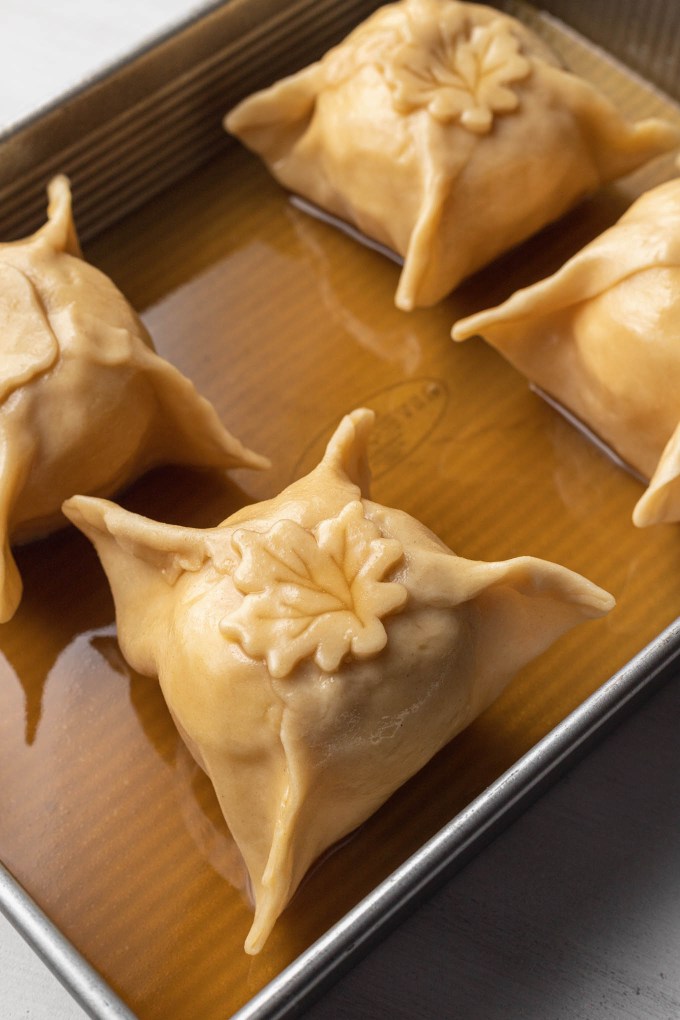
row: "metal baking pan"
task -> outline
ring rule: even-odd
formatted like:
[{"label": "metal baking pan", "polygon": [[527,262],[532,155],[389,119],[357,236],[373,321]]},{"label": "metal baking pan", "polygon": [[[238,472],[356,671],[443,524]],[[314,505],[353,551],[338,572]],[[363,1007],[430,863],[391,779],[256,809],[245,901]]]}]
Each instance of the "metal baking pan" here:
[{"label": "metal baking pan", "polygon": [[[619,605],[609,618],[576,630],[520,675],[499,701],[312,872],[282,918],[265,953],[251,961],[240,950],[251,917],[235,878],[234,854],[209,785],[184,752],[155,683],[130,672],[118,652],[109,590],[90,547],[71,529],[17,551],[27,590],[19,613],[0,633],[0,907],[93,1018],[283,1017],[295,1014],[472,854],[666,676],[680,652],[680,582],[672,569],[680,541],[676,527],[635,530],[629,519],[640,485],[583,438],[484,344],[453,345],[447,338],[452,320],[552,268],[620,213],[637,193],[674,172],[672,160],[660,161],[594,196],[560,222],[484,271],[435,308],[404,315],[392,306],[397,268],[385,258],[296,209],[255,159],[225,138],[220,117],[240,96],[319,55],[377,4],[236,0],[218,5],[46,110],[2,140],[0,237],[19,237],[41,223],[46,179],[59,170],[72,176],[76,217],[88,259],[110,274],[141,312],[161,352],[195,381],[235,433],[274,461],[271,473],[214,478],[174,468],[155,471],[120,497],[127,506],[152,516],[198,526],[213,524],[244,503],[267,497],[311,466],[338,416],[363,402],[375,408],[381,422],[372,451],[375,499],[411,511],[463,555],[491,560],[526,552],[563,562],[616,593]],[[546,13],[514,4],[579,71],[598,80],[634,116],[657,112],[680,118],[675,102],[654,86],[680,93],[667,52],[680,11],[655,9],[645,23],[606,16],[607,4],[563,5],[557,13],[594,19],[577,25],[598,47]],[[633,73],[601,51],[616,20],[611,49],[619,58],[643,52],[648,62]]]}]

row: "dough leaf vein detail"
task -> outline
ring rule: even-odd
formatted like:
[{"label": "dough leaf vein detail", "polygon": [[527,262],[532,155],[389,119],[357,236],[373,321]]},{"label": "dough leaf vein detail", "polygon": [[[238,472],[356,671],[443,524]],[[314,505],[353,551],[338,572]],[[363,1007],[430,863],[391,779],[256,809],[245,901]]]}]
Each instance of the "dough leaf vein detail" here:
[{"label": "dough leaf vein detail", "polygon": [[387,82],[392,92],[392,100],[397,112],[407,113],[426,108],[433,118],[443,123],[457,121],[472,133],[483,134],[491,130],[494,113],[515,111],[519,105],[519,98],[510,85],[527,77],[531,70],[530,61],[519,52],[519,42],[504,22],[497,21],[486,26],[475,25],[471,31],[456,17],[449,17],[436,24],[412,21],[412,36],[397,47],[385,69]]},{"label": "dough leaf vein detail", "polygon": [[300,661],[311,657],[322,670],[332,673],[348,654],[367,659],[379,653],[388,641],[382,617],[403,607],[408,594],[401,583],[383,580],[404,556],[399,541],[383,538],[377,526],[365,516],[361,501],[352,501],[335,517],[323,520],[312,531],[291,520],[280,520],[264,533],[242,529],[234,533],[232,541],[241,558],[232,576],[235,587],[244,597],[238,607],[221,621],[221,629],[226,638],[236,641],[250,657],[266,661],[271,676],[285,678]]}]

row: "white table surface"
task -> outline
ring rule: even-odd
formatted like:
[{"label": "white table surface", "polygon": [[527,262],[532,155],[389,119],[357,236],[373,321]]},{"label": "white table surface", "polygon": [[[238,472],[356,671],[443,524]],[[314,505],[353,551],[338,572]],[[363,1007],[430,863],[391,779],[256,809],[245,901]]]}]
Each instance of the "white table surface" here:
[{"label": "white table surface", "polygon": [[[310,1020],[453,1017],[468,1020],[679,1020],[680,1010],[680,676],[661,691],[382,944],[309,1011]],[[203,6],[186,0],[58,0],[2,0],[0,7],[0,128],[21,119],[140,43]],[[85,1014],[0,914],[0,1020],[80,1020]]]},{"label": "white table surface", "polygon": [[137,47],[208,6],[207,0],[143,0],[139,2],[127,0],[0,0],[0,131],[20,121]]},{"label": "white table surface", "polygon": [[0,913],[0,1016],[5,1020],[82,1020],[86,1015],[82,1010],[5,918]]}]

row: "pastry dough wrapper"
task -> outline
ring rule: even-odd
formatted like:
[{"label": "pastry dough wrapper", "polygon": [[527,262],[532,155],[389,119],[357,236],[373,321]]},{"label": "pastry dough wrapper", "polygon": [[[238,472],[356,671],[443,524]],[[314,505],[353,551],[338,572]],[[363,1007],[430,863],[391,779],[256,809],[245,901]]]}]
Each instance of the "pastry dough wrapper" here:
[{"label": "pastry dough wrapper", "polygon": [[680,519],[680,182],[677,178],[644,193],[617,222],[573,257],[553,276],[517,292],[500,306],[470,316],[454,324],[453,335],[458,341],[479,333],[525,375],[572,412],[640,474],[652,481],[634,509],[633,520],[638,527]]},{"label": "pastry dough wrapper", "polygon": [[203,531],[160,524],[132,514],[107,501],[78,496],[65,503],[64,512],[94,542],[114,593],[120,647],[133,669],[159,678],[167,704],[186,743],[213,783],[228,826],[243,855],[254,894],[255,918],[246,942],[247,952],[258,952],[310,865],[330,846],[357,827],[499,694],[514,673],[576,623],[607,613],[614,599],[582,577],[558,565],[525,556],[493,564],[459,558],[415,518],[369,500],[366,449],[374,413],[362,408],[343,419],[318,467],[268,502],[244,508],[216,528]]},{"label": "pastry dough wrapper", "polygon": [[627,123],[612,104],[590,84],[562,68],[543,42],[519,21],[492,8],[450,0],[402,0],[379,9],[320,61],[243,101],[225,117],[225,128],[263,158],[280,183],[401,255],[405,259],[395,303],[404,310],[437,302],[469,275],[554,220],[603,183],[627,173],[680,142],[679,129],[657,118]]},{"label": "pastry dough wrapper", "polygon": [[208,467],[266,466],[267,461],[248,450],[222,426],[214,409],[176,369],[156,354],[145,327],[112,281],[82,259],[72,218],[69,180],[59,175],[49,184],[48,222],[26,240],[0,244],[0,540],[4,549],[0,569],[0,621],[11,618],[21,597],[21,582],[9,543],[41,536],[66,524],[60,509],[64,498],[79,492],[109,496],[152,466],[168,461]]}]

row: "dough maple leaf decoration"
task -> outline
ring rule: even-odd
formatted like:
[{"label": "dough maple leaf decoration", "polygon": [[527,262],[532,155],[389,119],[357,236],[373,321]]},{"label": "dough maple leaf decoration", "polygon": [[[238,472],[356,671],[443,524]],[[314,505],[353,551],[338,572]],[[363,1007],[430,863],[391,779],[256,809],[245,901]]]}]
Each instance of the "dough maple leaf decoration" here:
[{"label": "dough maple leaf decoration", "polygon": [[237,641],[249,657],[266,660],[270,674],[277,679],[287,676],[299,661],[311,656],[322,670],[332,673],[349,653],[359,658],[369,658],[380,652],[387,644],[387,633],[380,618],[403,607],[408,597],[404,585],[382,579],[403,557],[402,545],[395,539],[383,539],[377,526],[365,517],[361,501],[352,501],[334,518],[323,520],[311,531],[290,520],[279,521],[266,532],[238,530],[231,541],[242,557],[232,577],[236,588],[245,596],[240,606],[220,623],[223,635]]},{"label": "dough maple leaf decoration", "polygon": [[386,67],[386,78],[392,92],[395,109],[405,114],[426,107],[435,119],[445,123],[458,119],[462,126],[475,133],[484,134],[491,129],[494,113],[515,111],[519,105],[519,98],[509,85],[527,77],[531,70],[530,62],[519,51],[519,42],[505,22],[497,21],[485,26],[475,25],[471,31],[461,19],[457,11],[452,11],[452,16],[433,23],[411,19],[413,36],[398,47]]}]

